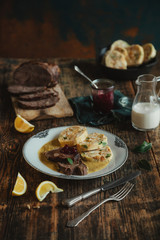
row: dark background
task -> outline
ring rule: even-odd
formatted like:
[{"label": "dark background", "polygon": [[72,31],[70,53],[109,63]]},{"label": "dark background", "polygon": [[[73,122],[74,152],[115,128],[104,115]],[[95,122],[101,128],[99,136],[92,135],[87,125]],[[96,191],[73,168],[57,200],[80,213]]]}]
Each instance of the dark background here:
[{"label": "dark background", "polygon": [[120,39],[126,40],[130,43],[138,43],[142,44],[146,42],[152,42],[158,51],[159,47],[160,37],[160,0],[147,1],[143,0],[57,0],[30,0],[26,1],[20,0],[1,0],[0,7],[0,57],[27,57],[31,58],[40,57],[60,57],[83,58],[94,58],[100,47],[105,46],[115,40]]}]

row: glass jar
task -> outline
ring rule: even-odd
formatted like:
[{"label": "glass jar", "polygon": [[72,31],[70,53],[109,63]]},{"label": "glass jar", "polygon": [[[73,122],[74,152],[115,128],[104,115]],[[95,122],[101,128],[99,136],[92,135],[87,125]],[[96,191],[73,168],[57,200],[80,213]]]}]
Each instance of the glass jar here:
[{"label": "glass jar", "polygon": [[97,112],[105,114],[105,113],[109,113],[114,106],[114,83],[112,80],[106,79],[97,79],[92,82],[99,88],[95,88],[93,84],[91,84],[92,97],[93,103],[93,109]]}]

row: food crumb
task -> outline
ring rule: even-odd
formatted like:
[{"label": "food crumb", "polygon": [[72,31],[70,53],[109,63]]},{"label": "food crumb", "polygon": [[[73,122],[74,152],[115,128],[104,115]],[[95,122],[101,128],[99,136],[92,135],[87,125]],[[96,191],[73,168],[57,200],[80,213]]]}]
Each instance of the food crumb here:
[{"label": "food crumb", "polygon": [[41,207],[39,206],[33,206],[34,209],[37,209],[35,208],[39,209]]},{"label": "food crumb", "polygon": [[31,208],[29,204],[27,204],[27,207],[30,211],[30,207]]},{"label": "food crumb", "polygon": [[[39,209],[41,207],[39,206],[32,206],[33,209]],[[29,204],[28,205],[27,203],[27,207],[30,211],[31,207]]]}]

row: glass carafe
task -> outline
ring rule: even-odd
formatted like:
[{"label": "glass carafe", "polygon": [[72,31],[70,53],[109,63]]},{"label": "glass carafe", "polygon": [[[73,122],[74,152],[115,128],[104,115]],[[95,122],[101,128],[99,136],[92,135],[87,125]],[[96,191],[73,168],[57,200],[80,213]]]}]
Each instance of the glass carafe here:
[{"label": "glass carafe", "polygon": [[137,92],[133,102],[132,108],[132,112],[131,116],[132,126],[136,129],[141,131],[145,131],[152,130],[159,126],[160,118],[160,107],[158,102],[158,98],[156,93],[156,89],[157,81],[160,81],[160,77],[156,77],[151,74],[143,74],[145,75],[140,75],[136,81],[137,87]]}]

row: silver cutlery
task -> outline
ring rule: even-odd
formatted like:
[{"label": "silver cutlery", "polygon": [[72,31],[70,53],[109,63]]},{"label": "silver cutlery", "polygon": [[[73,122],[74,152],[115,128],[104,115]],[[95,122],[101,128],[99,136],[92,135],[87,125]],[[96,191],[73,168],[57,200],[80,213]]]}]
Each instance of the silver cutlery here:
[{"label": "silver cutlery", "polygon": [[67,207],[71,207],[75,204],[95,194],[100,192],[101,191],[105,191],[118,186],[123,184],[129,181],[130,181],[135,178],[142,173],[140,172],[142,171],[136,171],[124,177],[111,182],[108,182],[97,188],[89,191],[89,192],[84,193],[72,198],[63,200],[62,203],[63,205]]},{"label": "silver cutlery", "polygon": [[75,65],[74,67],[75,71],[76,71],[84,77],[93,85],[94,85],[94,87],[98,89],[98,86],[94,83],[93,82],[93,81],[80,70],[78,66]]},{"label": "silver cutlery", "polygon": [[126,197],[132,189],[134,185],[134,184],[127,182],[122,188],[121,190],[107,198],[103,200],[99,203],[94,206],[87,211],[83,213],[83,214],[76,218],[70,221],[68,221],[67,226],[68,227],[75,227],[82,221],[91,213],[100,206],[105,203],[109,201],[120,201]]}]

